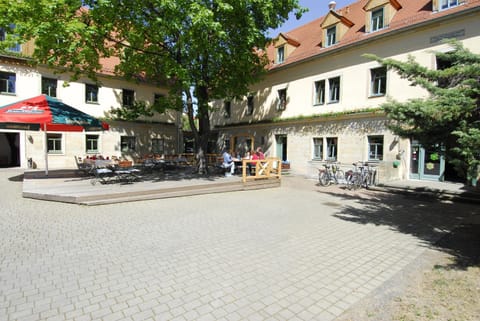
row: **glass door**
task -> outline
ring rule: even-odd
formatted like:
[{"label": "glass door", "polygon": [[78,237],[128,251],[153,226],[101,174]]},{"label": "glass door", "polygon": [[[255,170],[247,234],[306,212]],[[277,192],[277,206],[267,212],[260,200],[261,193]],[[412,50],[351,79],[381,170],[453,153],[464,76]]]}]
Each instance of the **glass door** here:
[{"label": "glass door", "polygon": [[424,149],[421,145],[414,141],[413,141],[411,146],[410,165],[410,179],[428,180],[443,181],[444,179],[445,163],[444,158],[441,152],[441,146],[435,146],[429,149]]}]

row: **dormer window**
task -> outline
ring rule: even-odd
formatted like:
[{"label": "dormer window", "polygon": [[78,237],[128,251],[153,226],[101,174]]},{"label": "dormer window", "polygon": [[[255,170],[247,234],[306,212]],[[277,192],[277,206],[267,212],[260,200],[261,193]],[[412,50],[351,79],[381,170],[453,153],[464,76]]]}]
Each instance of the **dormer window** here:
[{"label": "dormer window", "polygon": [[285,47],[283,46],[281,46],[277,48],[276,63],[279,64],[284,62],[285,58]]},{"label": "dormer window", "polygon": [[335,11],[332,7],[329,13],[325,17],[320,26],[323,29],[322,46],[326,48],[334,45],[340,42],[345,35],[350,29],[354,24],[354,23],[340,13]]},{"label": "dormer window", "polygon": [[286,33],[280,33],[278,37],[274,40],[273,45],[275,51],[271,53],[274,55],[274,64],[280,64],[284,63],[300,44],[297,40],[290,35]]},{"label": "dormer window", "polygon": [[328,28],[326,31],[326,47],[328,47],[334,45],[336,42],[336,26],[335,26]]},{"label": "dormer window", "polygon": [[387,28],[390,24],[397,12],[402,9],[402,7],[398,0],[369,0],[363,8],[366,12],[365,19],[365,28],[366,32],[375,32]]},{"label": "dormer window", "polygon": [[458,6],[459,5],[459,1],[457,0],[440,0],[440,10],[443,10],[448,9],[452,7]]},{"label": "dormer window", "polygon": [[382,8],[372,11],[371,16],[371,32],[374,32],[380,30],[384,28],[384,9],[382,6]]}]

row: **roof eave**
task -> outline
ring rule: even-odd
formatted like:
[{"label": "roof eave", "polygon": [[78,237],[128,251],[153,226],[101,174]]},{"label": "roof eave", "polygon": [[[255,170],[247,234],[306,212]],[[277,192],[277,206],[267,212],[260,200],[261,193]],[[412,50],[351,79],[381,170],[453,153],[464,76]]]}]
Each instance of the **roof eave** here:
[{"label": "roof eave", "polygon": [[[311,61],[340,51],[371,42],[375,41],[397,34],[410,31],[419,27],[427,26],[431,24],[436,24],[444,21],[453,19],[459,16],[468,15],[480,11],[480,6],[465,10],[460,11],[447,15],[414,24],[408,26],[372,36],[344,45],[311,56],[304,59],[287,64],[282,65],[268,71],[269,72],[274,72],[283,70],[297,65],[303,63]],[[432,14],[436,14],[433,11]]]}]

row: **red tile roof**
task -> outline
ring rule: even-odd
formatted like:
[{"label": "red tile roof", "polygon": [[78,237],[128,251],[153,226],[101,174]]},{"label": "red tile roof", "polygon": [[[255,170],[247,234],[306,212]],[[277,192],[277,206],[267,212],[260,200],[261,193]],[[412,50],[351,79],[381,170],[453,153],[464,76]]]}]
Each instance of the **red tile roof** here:
[{"label": "red tile roof", "polygon": [[[286,59],[282,64],[271,64],[268,69],[273,70],[296,63],[333,50],[365,40],[370,39],[422,23],[436,20],[451,14],[470,10],[474,8],[480,7],[480,0],[468,0],[464,3],[446,10],[432,12],[432,0],[397,0],[401,7],[394,16],[388,27],[378,31],[370,33],[366,32],[365,28],[366,16],[367,12],[363,9],[369,0],[360,0],[335,11],[337,14],[346,18],[354,24],[337,44],[327,48],[321,47],[322,37],[322,30],[320,26],[326,16],[321,17],[295,29],[283,34],[284,35],[296,39],[300,44]],[[275,48],[273,43],[267,49],[267,53],[269,57],[275,57]]]}]

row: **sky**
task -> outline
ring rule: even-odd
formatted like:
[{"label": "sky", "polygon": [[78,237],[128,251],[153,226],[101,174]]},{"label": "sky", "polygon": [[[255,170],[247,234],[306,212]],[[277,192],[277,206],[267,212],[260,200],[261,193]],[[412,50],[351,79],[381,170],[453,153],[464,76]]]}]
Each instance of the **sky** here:
[{"label": "sky", "polygon": [[[281,32],[285,32],[289,31],[318,18],[325,15],[328,11],[328,5],[331,0],[299,0],[300,7],[301,6],[309,9],[309,11],[302,15],[302,19],[297,20],[293,14],[291,14],[289,20],[283,24],[280,28],[270,31],[269,34],[270,37],[275,37]],[[347,5],[357,1],[358,0],[335,0],[337,9],[343,8]]]}]

